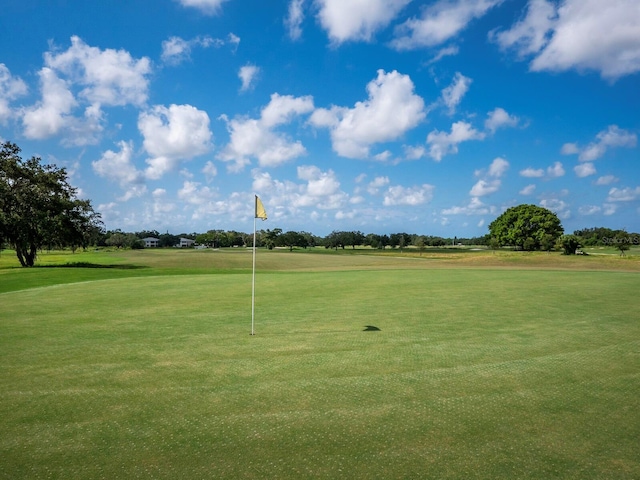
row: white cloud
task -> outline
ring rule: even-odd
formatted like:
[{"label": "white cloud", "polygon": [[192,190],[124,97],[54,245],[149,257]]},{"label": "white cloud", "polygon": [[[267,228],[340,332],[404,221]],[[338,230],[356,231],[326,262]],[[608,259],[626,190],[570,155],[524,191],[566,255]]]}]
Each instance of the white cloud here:
[{"label": "white cloud", "polygon": [[453,114],[464,96],[467,92],[473,80],[467,77],[466,77],[459,72],[457,72],[454,77],[452,84],[444,89],[442,92],[442,98],[445,104],[448,108],[450,114]]},{"label": "white cloud", "polygon": [[510,49],[514,49],[519,56],[521,58],[538,53],[548,42],[548,34],[552,29],[554,25],[556,17],[556,12],[554,4],[546,0],[530,0],[528,4],[526,16],[521,20],[517,22],[508,31],[500,31],[494,30],[489,33],[489,37],[499,45],[503,50]]},{"label": "white cloud", "polygon": [[288,15],[285,20],[284,23],[287,29],[290,39],[297,40],[301,37],[302,33],[301,26],[304,20],[304,6],[305,0],[290,0],[288,11]]},{"label": "white cloud", "polygon": [[574,170],[577,176],[581,178],[596,174],[596,170],[594,165],[592,164],[594,163],[584,163],[578,165],[574,167]]},{"label": "white cloud", "polygon": [[9,105],[10,102],[26,94],[28,90],[26,84],[19,77],[15,77],[11,75],[10,71],[5,64],[0,63],[0,125],[6,124],[8,119],[14,115]]},{"label": "white cloud", "polygon": [[416,206],[430,202],[433,197],[434,185],[424,184],[423,185],[411,187],[393,186],[389,187],[385,193],[383,203],[385,206],[404,205]]},{"label": "white cloud", "polygon": [[163,62],[169,65],[177,65],[190,59],[190,55],[193,48],[197,46],[206,48],[212,45],[220,46],[220,40],[215,40],[208,36],[199,36],[190,40],[185,40],[177,36],[173,36],[162,42],[162,49],[161,58]]},{"label": "white cloud", "polygon": [[580,149],[576,143],[564,143],[561,149],[561,154],[566,155],[571,155],[580,153]]},{"label": "white cloud", "polygon": [[492,177],[500,178],[505,174],[509,167],[509,162],[501,157],[496,157],[492,162],[489,168],[488,175]]},{"label": "white cloud", "polygon": [[571,217],[571,212],[567,203],[562,200],[555,198],[551,198],[547,199],[540,200],[540,206],[541,206],[550,210],[557,214],[561,219],[567,219]]},{"label": "white cloud", "polygon": [[283,211],[275,213],[276,217],[281,217],[287,214],[298,214],[302,208],[315,208],[324,210],[344,208],[349,202],[348,195],[340,190],[340,184],[333,170],[323,171],[315,166],[301,166],[297,168],[298,178],[306,183],[299,184],[291,181],[281,181],[272,179],[269,173],[257,170],[253,170],[253,190],[269,196],[272,204],[286,206]]},{"label": "white cloud", "polygon": [[503,109],[498,107],[492,111],[487,114],[488,117],[485,121],[485,128],[493,134],[498,128],[507,127],[514,127],[518,125],[519,117],[511,115]]},{"label": "white cloud", "polygon": [[221,5],[228,0],[177,0],[182,6],[195,8],[199,10],[206,15],[213,15],[217,14],[220,10]]},{"label": "white cloud", "polygon": [[540,169],[536,169],[529,167],[524,169],[519,172],[520,176],[527,178],[540,178],[545,177],[545,173],[547,178],[557,178],[562,176],[566,173],[561,162],[556,162],[545,170],[541,168]]},{"label": "white cloud", "polygon": [[121,200],[125,201],[131,198],[140,196],[146,192],[146,187],[144,184],[144,176],[142,172],[137,170],[132,160],[133,152],[133,146],[132,142],[126,142],[122,141],[117,144],[120,148],[120,152],[115,152],[111,150],[104,152],[99,160],[92,162],[92,166],[95,173],[102,177],[117,183],[126,191]]},{"label": "white cloud", "polygon": [[58,77],[53,69],[45,67],[39,71],[42,96],[42,100],[35,105],[24,110],[23,115],[24,135],[31,139],[44,139],[57,134],[71,123],[70,113],[77,103],[66,82]]},{"label": "white cloud", "polygon": [[499,180],[487,180],[481,179],[474,185],[470,191],[470,195],[474,197],[478,197],[488,195],[495,192],[500,189],[501,181]]},{"label": "white cloud", "polygon": [[601,212],[602,208],[598,206],[590,205],[585,205],[587,206],[582,206],[578,208],[578,212],[582,215],[588,216],[589,215],[593,215]]},{"label": "white cloud", "polygon": [[630,187],[619,189],[615,187],[610,189],[607,200],[607,202],[622,202],[633,201],[637,199],[640,195],[640,187],[632,188],[628,188]]},{"label": "white cloud", "polygon": [[536,187],[534,184],[530,184],[526,186],[519,192],[522,195],[532,195],[534,192]]},{"label": "white cloud", "polygon": [[130,104],[141,105],[147,100],[148,82],[146,76],[151,73],[151,61],[146,57],[136,60],[126,50],[100,49],[86,44],[78,36],[71,36],[72,45],[69,49],[58,54],[50,52],[45,53],[45,65],[68,76],[72,82],[85,87],[78,95],[93,104],[116,106],[122,106]]},{"label": "white cloud", "polygon": [[394,71],[387,73],[378,69],[378,76],[367,85],[369,99],[355,104],[353,109],[335,106],[330,109],[316,109],[309,122],[316,127],[326,127],[330,129],[333,148],[339,155],[350,158],[366,158],[369,154],[369,149],[372,144],[394,140],[419,124],[426,116],[423,99],[414,93],[414,85],[409,76]]},{"label": "white cloud", "polygon": [[458,144],[466,141],[475,140],[484,140],[485,134],[476,130],[469,123],[462,121],[452,123],[451,133],[442,132],[435,130],[429,133],[426,142],[430,145],[429,154],[435,161],[441,161],[442,157],[448,154],[458,153]]},{"label": "white cloud", "polygon": [[314,0],[318,10],[318,18],[322,27],[326,30],[332,43],[337,44],[347,41],[370,41],[375,33],[389,24],[397,15],[404,6],[408,4],[411,0]]},{"label": "white cloud", "polygon": [[550,178],[556,178],[564,176],[565,172],[565,171],[561,162],[555,162],[553,165],[547,168],[547,176]]},{"label": "white cloud", "polygon": [[302,97],[282,96],[276,93],[271,96],[271,102],[262,110],[260,119],[242,118],[227,120],[227,126],[231,139],[229,143],[218,156],[221,160],[234,163],[228,168],[232,171],[239,171],[249,164],[251,156],[257,159],[261,167],[274,167],[305,154],[306,150],[300,141],[291,141],[283,134],[276,133],[273,129],[278,126],[291,122],[296,117],[311,112],[313,108],[313,98],[309,96]]},{"label": "white cloud", "polygon": [[637,135],[620,128],[616,125],[610,125],[607,129],[600,132],[596,136],[596,140],[592,142],[580,152],[579,161],[590,162],[603,156],[609,148],[622,147],[632,148],[636,146],[637,142]]},{"label": "white cloud", "polygon": [[176,167],[181,160],[190,159],[208,152],[211,148],[212,133],[209,128],[209,118],[206,112],[200,110],[190,105],[172,105],[168,107],[162,106],[155,106],[150,110],[139,115],[138,122],[138,127],[144,138],[144,148],[153,157],[147,160],[148,166],[146,173],[148,178],[157,179]]},{"label": "white cloud", "polygon": [[368,194],[375,195],[379,193],[379,190],[389,184],[390,182],[389,178],[385,176],[379,176],[381,177],[376,177],[373,181],[368,184],[367,188]]},{"label": "white cloud", "polygon": [[501,183],[500,178],[505,174],[509,167],[509,162],[502,158],[496,157],[492,162],[486,174],[483,170],[476,172],[476,176],[484,175],[485,178],[481,178],[472,188],[469,193],[473,197],[479,197],[491,194],[499,190]]},{"label": "white cloud", "polygon": [[443,48],[437,52],[435,56],[425,64],[430,65],[439,61],[443,58],[449,56],[456,56],[459,52],[459,47],[455,45]]},{"label": "white cloud", "polygon": [[604,204],[603,205],[603,214],[607,216],[608,216],[612,215],[616,213],[618,207],[616,204],[606,203]]},{"label": "white cloud", "polygon": [[500,4],[504,0],[439,0],[424,9],[421,18],[412,18],[396,28],[395,37],[391,44],[396,50],[407,50],[426,47],[430,47],[444,43],[467,27],[470,22],[485,15],[489,9]]},{"label": "white cloud", "polygon": [[600,177],[596,180],[595,185],[603,186],[604,185],[609,185],[618,181],[619,181],[619,179],[613,175],[606,175],[601,177]]},{"label": "white cloud", "polygon": [[519,172],[521,176],[528,178],[539,178],[543,177],[545,173],[543,169],[534,169],[530,167],[529,167],[525,169],[524,169]]},{"label": "white cloud", "polygon": [[252,89],[254,85],[254,82],[260,72],[260,68],[254,65],[248,64],[240,68],[238,75],[242,83],[240,91],[246,91]]},{"label": "white cloud", "polygon": [[[125,50],[101,49],[89,46],[76,36],[72,36],[71,40],[72,46],[65,51],[56,53],[52,51],[44,53],[45,65],[39,72],[42,98],[36,104],[22,109],[22,120],[24,128],[24,135],[28,138],[43,139],[56,135],[63,135],[62,143],[80,146],[97,143],[102,129],[103,117],[102,106],[143,105],[147,98],[148,82],[146,76],[151,73],[150,61],[146,57],[136,60]],[[74,116],[75,108],[84,108],[82,116]]]},{"label": "white cloud", "polygon": [[211,161],[207,161],[205,165],[202,170],[208,183],[210,183],[217,175],[217,169],[215,165]]},{"label": "white cloud", "polygon": [[484,215],[496,212],[494,207],[490,207],[485,204],[477,197],[472,197],[468,205],[460,207],[461,206],[455,206],[448,209],[443,209],[441,213],[444,215]]},{"label": "white cloud", "polygon": [[409,160],[416,160],[424,157],[427,152],[425,147],[421,145],[416,146],[403,146],[405,157]]},{"label": "white cloud", "polygon": [[514,49],[520,58],[533,56],[530,66],[532,71],[564,71],[574,69],[581,71],[592,70],[600,72],[601,76],[611,80],[640,71],[640,17],[640,10],[636,0],[614,0],[604,3],[600,0],[566,0],[558,4],[545,0],[531,0],[528,5],[527,15],[508,30],[500,32],[491,32],[490,37],[498,43],[502,49]]}]

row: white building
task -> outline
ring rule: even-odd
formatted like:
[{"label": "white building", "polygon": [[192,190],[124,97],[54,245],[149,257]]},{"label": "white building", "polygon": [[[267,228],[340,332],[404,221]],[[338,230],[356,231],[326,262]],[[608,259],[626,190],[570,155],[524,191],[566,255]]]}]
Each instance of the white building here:
[{"label": "white building", "polygon": [[159,246],[159,239],[157,238],[151,237],[147,237],[141,240],[144,240],[145,248],[154,248]]},{"label": "white building", "polygon": [[187,238],[180,238],[179,248],[192,247],[195,243],[195,241]]}]

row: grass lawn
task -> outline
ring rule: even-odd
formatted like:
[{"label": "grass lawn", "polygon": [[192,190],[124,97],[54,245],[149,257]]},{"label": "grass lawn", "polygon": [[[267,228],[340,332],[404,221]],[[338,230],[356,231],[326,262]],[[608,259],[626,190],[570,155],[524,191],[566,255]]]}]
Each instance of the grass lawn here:
[{"label": "grass lawn", "polygon": [[640,327],[637,297],[640,284],[638,257],[571,257],[480,252],[450,257],[448,253],[405,256],[258,252],[256,335],[251,337],[251,255],[245,251],[146,251],[138,252],[94,252],[87,254],[41,256],[41,265],[80,264],[86,268],[13,268],[6,252],[0,257],[0,400],[0,478],[283,478],[408,479],[511,478],[640,479]]}]

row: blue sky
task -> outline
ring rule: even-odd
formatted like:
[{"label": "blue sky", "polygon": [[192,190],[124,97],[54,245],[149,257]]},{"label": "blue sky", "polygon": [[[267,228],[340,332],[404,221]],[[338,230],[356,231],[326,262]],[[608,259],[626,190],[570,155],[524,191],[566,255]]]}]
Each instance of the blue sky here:
[{"label": "blue sky", "polygon": [[0,25],[0,139],[18,143],[25,158],[35,155],[67,169],[82,198],[89,198],[109,229],[202,232],[212,229],[253,230],[253,194],[261,196],[270,219],[259,227],[327,234],[333,230],[360,230],[366,233],[400,232],[463,237],[486,235],[489,223],[508,207],[524,203],[538,204],[558,213],[567,232],[598,225],[640,232],[640,3],[636,0],[437,0],[119,0],[92,2],[81,0],[4,0]]}]

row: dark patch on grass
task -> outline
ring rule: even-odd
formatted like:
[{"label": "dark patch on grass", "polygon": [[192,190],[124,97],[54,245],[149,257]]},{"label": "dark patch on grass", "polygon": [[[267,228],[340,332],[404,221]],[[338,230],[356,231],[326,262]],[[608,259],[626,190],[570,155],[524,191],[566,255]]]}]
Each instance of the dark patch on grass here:
[{"label": "dark patch on grass", "polygon": [[128,264],[99,264],[88,262],[70,262],[65,264],[55,265],[39,265],[35,268],[85,268],[108,269],[112,269],[131,270],[149,268],[148,266]]},{"label": "dark patch on grass", "polygon": [[370,325],[366,325],[363,331],[381,331],[381,329],[375,326]]}]

